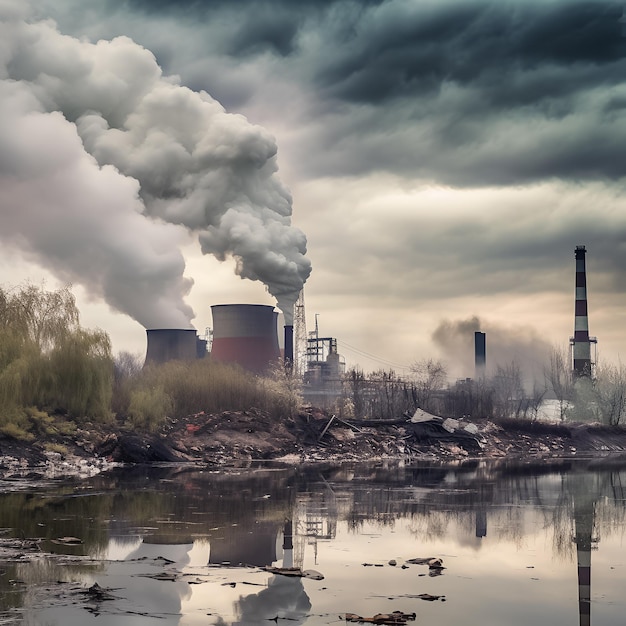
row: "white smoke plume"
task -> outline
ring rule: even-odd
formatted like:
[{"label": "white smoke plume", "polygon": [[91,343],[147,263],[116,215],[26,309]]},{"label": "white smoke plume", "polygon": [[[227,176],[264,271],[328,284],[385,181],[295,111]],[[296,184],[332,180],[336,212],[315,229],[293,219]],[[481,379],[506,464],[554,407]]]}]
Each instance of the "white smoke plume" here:
[{"label": "white smoke plume", "polygon": [[496,371],[498,366],[505,367],[514,362],[520,367],[526,384],[530,389],[534,382],[542,383],[544,378],[544,368],[548,363],[552,346],[532,328],[516,326],[505,327],[474,316],[461,320],[442,320],[432,335],[432,339],[441,351],[453,374],[460,378],[475,377],[474,332],[479,331],[486,333],[486,363],[488,376],[492,376]]},{"label": "white smoke plume", "polygon": [[194,92],[178,84],[176,77],[164,77],[152,54],[126,37],[92,43],[60,34],[52,21],[30,21],[23,3],[4,0],[0,7],[0,236],[63,279],[82,284],[92,296],[102,299],[147,327],[189,327],[194,311],[183,301],[193,282],[183,276],[185,264],[179,249],[186,230],[196,234],[203,253],[222,259],[233,256],[239,276],[264,282],[288,318],[311,269],[303,233],[291,225],[292,197],[276,176],[276,144],[270,135],[241,116],[229,114],[206,92]]}]

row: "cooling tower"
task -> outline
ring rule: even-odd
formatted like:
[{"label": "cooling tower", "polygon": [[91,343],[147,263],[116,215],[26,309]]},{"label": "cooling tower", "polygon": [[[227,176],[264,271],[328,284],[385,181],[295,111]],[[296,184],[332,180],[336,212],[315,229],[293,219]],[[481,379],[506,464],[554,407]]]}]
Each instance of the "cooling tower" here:
[{"label": "cooling tower", "polygon": [[146,363],[164,363],[171,360],[193,360],[198,358],[197,339],[197,334],[195,329],[150,329],[146,331],[147,333],[147,342]]},{"label": "cooling tower", "polygon": [[213,337],[211,353],[211,357],[214,361],[238,364],[250,371],[256,373],[264,373],[271,364],[277,362],[280,357],[277,329],[277,321],[278,315],[273,306],[244,304],[233,304],[231,305],[215,305],[211,306],[213,319]]}]

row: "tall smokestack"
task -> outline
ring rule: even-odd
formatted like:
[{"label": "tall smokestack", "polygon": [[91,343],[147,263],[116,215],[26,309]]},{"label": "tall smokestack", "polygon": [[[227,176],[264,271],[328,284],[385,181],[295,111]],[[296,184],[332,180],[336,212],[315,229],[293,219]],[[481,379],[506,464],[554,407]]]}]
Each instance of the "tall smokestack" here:
[{"label": "tall smokestack", "polygon": [[284,363],[286,368],[291,369],[293,366],[294,353],[293,350],[293,325],[284,325]]},{"label": "tall smokestack", "polygon": [[585,262],[586,250],[585,246],[577,246],[575,250],[576,267],[575,290],[575,329],[574,336],[571,342],[573,350],[573,370],[574,376],[581,377],[591,377],[591,350],[589,333],[588,314],[586,283],[586,266]]},{"label": "tall smokestack", "polygon": [[486,367],[486,334],[483,332],[475,331],[475,343],[474,341],[475,349],[475,378],[478,379],[484,378]]}]

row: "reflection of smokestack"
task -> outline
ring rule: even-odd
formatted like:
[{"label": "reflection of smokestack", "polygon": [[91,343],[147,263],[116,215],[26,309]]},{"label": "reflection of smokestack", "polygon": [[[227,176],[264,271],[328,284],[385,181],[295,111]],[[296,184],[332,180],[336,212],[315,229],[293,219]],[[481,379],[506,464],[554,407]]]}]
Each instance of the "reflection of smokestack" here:
[{"label": "reflection of smokestack", "polygon": [[477,379],[484,378],[486,367],[486,334],[479,331],[475,331],[475,378]]},{"label": "reflection of smokestack", "polygon": [[197,343],[197,332],[193,329],[151,329],[147,331],[147,342],[146,363],[164,363],[171,360],[193,360],[198,358]]},{"label": "reflection of smokestack", "polygon": [[261,373],[267,370],[271,364],[277,362],[280,356],[277,329],[277,314],[272,306],[244,304],[233,304],[231,305],[215,305],[211,307],[213,319],[213,339],[211,353],[211,359],[215,361],[237,364],[252,372]]},{"label": "reflection of smokestack", "polygon": [[286,520],[284,525],[283,534],[283,568],[293,567],[294,563],[293,554],[293,524],[292,520]]},{"label": "reflection of smokestack", "polygon": [[294,354],[293,351],[293,325],[284,325],[284,363],[286,367],[291,369],[293,365]]},{"label": "reflection of smokestack", "polygon": [[591,622],[590,615],[591,606],[590,602],[591,596],[591,556],[594,519],[594,504],[590,502],[580,503],[578,498],[574,497],[574,507],[575,539],[577,552],[579,607],[579,626],[589,626]]},{"label": "reflection of smokestack", "polygon": [[573,371],[575,376],[591,376],[591,354],[588,319],[588,311],[586,285],[586,272],[585,259],[586,251],[585,246],[577,246],[575,250],[576,268],[575,297],[575,330],[573,339],[571,342],[573,349]]}]

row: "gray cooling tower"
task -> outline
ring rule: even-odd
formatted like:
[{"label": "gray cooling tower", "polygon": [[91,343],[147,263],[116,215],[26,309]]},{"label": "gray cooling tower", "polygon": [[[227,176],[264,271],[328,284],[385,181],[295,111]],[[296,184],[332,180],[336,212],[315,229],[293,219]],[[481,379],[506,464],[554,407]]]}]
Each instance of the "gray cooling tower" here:
[{"label": "gray cooling tower", "polygon": [[197,333],[195,329],[147,329],[147,342],[146,363],[164,363],[171,360],[193,360],[198,358],[197,337]]}]

